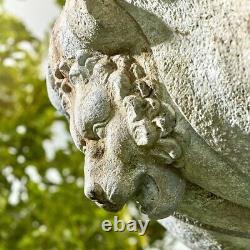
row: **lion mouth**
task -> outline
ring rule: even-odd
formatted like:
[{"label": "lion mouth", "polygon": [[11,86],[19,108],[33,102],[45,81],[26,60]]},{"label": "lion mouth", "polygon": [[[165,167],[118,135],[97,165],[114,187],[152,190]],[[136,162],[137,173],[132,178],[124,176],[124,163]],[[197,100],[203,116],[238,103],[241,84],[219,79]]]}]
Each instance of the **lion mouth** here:
[{"label": "lion mouth", "polygon": [[139,187],[135,200],[139,208],[142,213],[147,215],[150,219],[160,219],[165,218],[172,215],[183,195],[185,190],[185,183],[175,172],[168,168],[158,168],[156,172],[155,169],[151,169],[144,175],[140,186]]},{"label": "lion mouth", "polygon": [[158,198],[159,191],[159,187],[158,187],[156,182],[153,177],[147,174],[144,177],[142,182],[139,187],[134,199],[141,212],[145,214],[149,214],[153,209],[154,208],[153,205]]}]

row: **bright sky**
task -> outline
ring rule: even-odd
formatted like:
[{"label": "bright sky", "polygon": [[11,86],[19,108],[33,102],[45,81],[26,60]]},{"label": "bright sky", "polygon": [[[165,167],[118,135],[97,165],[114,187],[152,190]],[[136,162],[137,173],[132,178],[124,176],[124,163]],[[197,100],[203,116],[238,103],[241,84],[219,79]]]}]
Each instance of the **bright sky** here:
[{"label": "bright sky", "polygon": [[54,4],[55,0],[5,0],[4,8],[9,12],[20,18],[24,23],[27,27],[35,36],[39,38],[43,38],[44,33],[47,31],[50,25],[60,13],[60,9]]}]

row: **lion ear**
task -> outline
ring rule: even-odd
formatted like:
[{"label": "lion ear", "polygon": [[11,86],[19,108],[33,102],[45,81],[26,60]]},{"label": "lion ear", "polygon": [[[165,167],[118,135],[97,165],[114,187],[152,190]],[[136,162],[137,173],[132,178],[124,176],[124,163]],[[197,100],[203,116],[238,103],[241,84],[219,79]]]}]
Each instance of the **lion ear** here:
[{"label": "lion ear", "polygon": [[159,138],[159,134],[156,128],[152,123],[151,120],[146,117],[145,112],[146,104],[142,98],[135,95],[129,95],[131,96],[126,96],[123,101],[123,106],[125,107],[127,115],[127,120],[129,129],[132,136],[138,146],[152,146]]},{"label": "lion ear", "polygon": [[132,135],[135,141],[138,146],[150,146],[154,145],[159,138],[158,135],[156,128],[152,124],[149,120],[145,119],[142,119],[142,120],[135,122],[132,123]]}]

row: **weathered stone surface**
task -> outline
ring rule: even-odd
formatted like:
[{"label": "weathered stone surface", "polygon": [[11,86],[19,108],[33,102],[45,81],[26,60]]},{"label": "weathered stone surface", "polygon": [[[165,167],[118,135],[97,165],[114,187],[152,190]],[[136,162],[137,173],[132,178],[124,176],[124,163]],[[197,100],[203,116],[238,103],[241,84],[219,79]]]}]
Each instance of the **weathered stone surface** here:
[{"label": "weathered stone surface", "polygon": [[[117,211],[130,199],[137,201],[142,210],[152,218],[164,218],[177,211],[176,217],[180,220],[197,221],[190,229],[197,227],[221,233],[216,236],[215,245],[219,246],[223,234],[243,238],[250,237],[250,98],[250,0],[237,1],[229,0],[196,1],[176,0],[172,1],[160,0],[149,1],[137,0],[116,1],[110,0],[68,0],[62,13],[54,27],[50,47],[47,85],[50,98],[55,107],[69,119],[71,133],[77,147],[85,153],[85,194],[100,206],[108,210]],[[202,242],[204,249],[209,249],[204,232]],[[180,230],[178,236],[182,237],[185,230]]]}]

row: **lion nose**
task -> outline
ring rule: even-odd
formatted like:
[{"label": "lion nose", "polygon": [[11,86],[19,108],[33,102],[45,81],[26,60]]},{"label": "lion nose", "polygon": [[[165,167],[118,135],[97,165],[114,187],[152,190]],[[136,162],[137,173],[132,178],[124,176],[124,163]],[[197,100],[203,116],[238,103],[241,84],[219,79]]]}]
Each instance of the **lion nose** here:
[{"label": "lion nose", "polygon": [[96,183],[90,187],[86,188],[85,191],[85,195],[90,199],[94,201],[96,201],[101,204],[105,204],[107,201],[104,191],[100,185]]},{"label": "lion nose", "polygon": [[85,188],[85,193],[86,197],[87,197],[93,201],[100,207],[110,212],[117,212],[122,209],[123,205],[120,205],[109,200],[108,200],[106,195],[102,187],[98,184],[96,184],[86,187]]}]

